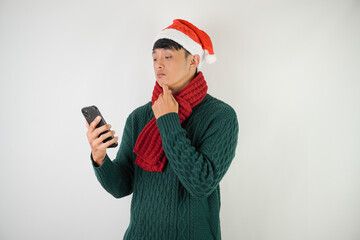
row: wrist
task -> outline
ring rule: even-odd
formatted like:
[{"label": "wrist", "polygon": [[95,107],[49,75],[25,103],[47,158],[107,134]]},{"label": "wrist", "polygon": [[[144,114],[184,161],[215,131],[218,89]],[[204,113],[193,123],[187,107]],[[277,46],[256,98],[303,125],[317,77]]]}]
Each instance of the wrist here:
[{"label": "wrist", "polygon": [[101,166],[104,161],[104,159],[105,157],[101,159],[102,158],[94,158],[93,154],[91,154],[91,157],[93,161],[97,166]]}]

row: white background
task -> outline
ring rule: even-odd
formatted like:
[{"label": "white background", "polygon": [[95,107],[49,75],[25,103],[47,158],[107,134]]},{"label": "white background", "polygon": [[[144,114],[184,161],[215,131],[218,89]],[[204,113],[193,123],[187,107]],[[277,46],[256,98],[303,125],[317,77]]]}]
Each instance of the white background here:
[{"label": "white background", "polygon": [[[90,162],[90,147],[87,141],[85,121],[80,111],[82,107],[96,104],[121,139],[126,117],[137,107],[150,101],[155,82],[151,56],[152,40],[160,30],[170,25],[175,18],[186,19],[207,32],[212,39],[218,61],[211,65],[204,64],[203,72],[209,87],[209,93],[231,105],[237,113],[240,125],[239,142],[233,163],[221,183],[221,223],[223,239],[266,240],[360,240],[360,94],[360,1],[353,0],[307,1],[205,1],[79,1],[43,1],[0,0],[0,161],[0,239],[121,239],[128,225],[131,196],[116,200],[103,189],[97,181]],[[107,152],[114,159],[117,148]]]}]

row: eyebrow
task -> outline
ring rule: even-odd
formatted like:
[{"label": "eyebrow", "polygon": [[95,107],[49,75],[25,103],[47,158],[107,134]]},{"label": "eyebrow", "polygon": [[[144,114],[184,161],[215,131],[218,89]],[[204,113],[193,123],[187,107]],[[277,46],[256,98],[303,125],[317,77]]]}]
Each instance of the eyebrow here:
[{"label": "eyebrow", "polygon": [[[174,50],[170,49],[164,48],[165,51],[169,51],[174,52]],[[152,52],[152,54],[156,53],[154,49]]]}]

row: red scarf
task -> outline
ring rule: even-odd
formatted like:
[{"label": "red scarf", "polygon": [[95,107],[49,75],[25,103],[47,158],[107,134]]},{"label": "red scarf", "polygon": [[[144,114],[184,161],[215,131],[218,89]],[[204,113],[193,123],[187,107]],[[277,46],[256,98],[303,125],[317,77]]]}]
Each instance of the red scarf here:
[{"label": "red scarf", "polygon": [[[156,119],[154,116],[150,121],[143,129],[137,138],[133,152],[137,153],[135,164],[148,171],[153,172],[155,171],[162,172],[166,162],[166,157],[162,146],[162,142],[160,133],[156,123]],[[199,72],[185,88],[175,95],[173,95],[175,99],[179,104],[179,113],[180,125],[186,118],[190,116],[193,107],[200,103],[206,96],[208,87],[201,71]],[[156,81],[152,97],[152,106],[163,91],[162,87]]]}]

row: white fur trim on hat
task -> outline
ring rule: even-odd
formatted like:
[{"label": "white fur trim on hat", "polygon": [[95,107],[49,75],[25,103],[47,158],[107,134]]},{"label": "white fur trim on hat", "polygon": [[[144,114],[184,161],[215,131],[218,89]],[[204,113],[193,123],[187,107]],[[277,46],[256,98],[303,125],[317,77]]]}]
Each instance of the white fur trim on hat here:
[{"label": "white fur trim on hat", "polygon": [[172,40],[178,43],[184,47],[189,52],[194,55],[197,54],[202,55],[205,53],[204,52],[201,45],[182,32],[175,29],[165,29],[158,34],[157,37],[154,42],[159,39],[163,38],[167,38]]}]

